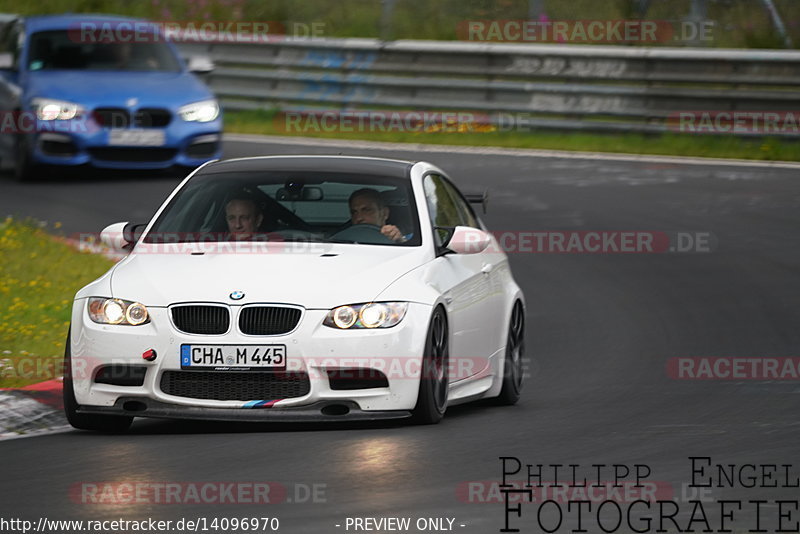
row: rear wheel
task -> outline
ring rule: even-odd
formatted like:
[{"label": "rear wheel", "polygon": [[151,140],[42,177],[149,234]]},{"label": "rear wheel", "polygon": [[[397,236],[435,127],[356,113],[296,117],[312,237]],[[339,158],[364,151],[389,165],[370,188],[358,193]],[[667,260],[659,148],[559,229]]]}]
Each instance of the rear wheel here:
[{"label": "rear wheel", "polygon": [[517,301],[514,305],[509,326],[503,374],[502,390],[497,400],[503,404],[512,405],[518,402],[522,385],[523,375],[523,359],[525,347],[524,339],[525,329],[524,311],[521,302]]},{"label": "rear wheel", "polygon": [[85,414],[77,413],[78,404],[75,398],[72,374],[70,336],[67,335],[64,362],[63,399],[65,413],[69,424],[78,429],[110,433],[119,433],[124,432],[132,425],[133,417],[107,415]]},{"label": "rear wheel", "polygon": [[421,424],[431,424],[438,423],[442,418],[447,408],[448,382],[448,367],[449,353],[448,328],[445,314],[441,308],[436,308],[432,316],[426,341],[422,364],[422,369],[417,404],[413,411],[414,420]]}]

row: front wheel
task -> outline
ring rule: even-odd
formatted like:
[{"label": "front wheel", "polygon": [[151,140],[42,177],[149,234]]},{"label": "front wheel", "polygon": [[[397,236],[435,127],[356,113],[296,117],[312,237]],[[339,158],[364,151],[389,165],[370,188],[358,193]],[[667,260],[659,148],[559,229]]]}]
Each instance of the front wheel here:
[{"label": "front wheel", "polygon": [[68,334],[66,342],[64,362],[63,401],[66,418],[73,428],[109,433],[118,433],[125,432],[133,422],[133,417],[89,414],[81,414],[77,413],[78,404],[75,398],[72,374],[70,337]]},{"label": "front wheel", "polygon": [[432,316],[426,341],[422,364],[419,390],[417,404],[412,413],[415,421],[421,424],[435,424],[441,420],[446,410],[449,385],[448,363],[449,357],[448,328],[445,315],[441,308],[436,308]]},{"label": "front wheel", "polygon": [[21,182],[30,182],[34,180],[39,169],[32,163],[32,158],[28,144],[23,138],[19,138],[15,144],[15,161],[13,171],[13,175],[16,181]]},{"label": "front wheel", "polygon": [[504,364],[502,388],[498,400],[501,404],[512,405],[519,401],[523,378],[523,359],[525,347],[524,337],[525,321],[524,312],[521,302],[517,301],[514,306],[509,326],[505,359]]}]

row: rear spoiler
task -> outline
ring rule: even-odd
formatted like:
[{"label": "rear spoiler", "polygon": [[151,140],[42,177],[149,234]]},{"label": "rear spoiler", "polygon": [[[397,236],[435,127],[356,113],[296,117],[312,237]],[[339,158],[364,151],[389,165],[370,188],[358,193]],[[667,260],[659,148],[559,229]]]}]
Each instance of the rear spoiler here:
[{"label": "rear spoiler", "polygon": [[472,204],[480,204],[482,207],[482,213],[485,214],[487,213],[487,208],[489,196],[488,190],[484,190],[482,193],[470,194],[466,194],[464,195],[467,201]]}]

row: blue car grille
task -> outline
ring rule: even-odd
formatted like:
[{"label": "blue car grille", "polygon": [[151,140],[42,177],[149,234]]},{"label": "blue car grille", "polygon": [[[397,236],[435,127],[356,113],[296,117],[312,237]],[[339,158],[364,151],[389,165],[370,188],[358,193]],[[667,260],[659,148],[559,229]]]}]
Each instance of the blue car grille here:
[{"label": "blue car grille", "polygon": [[159,128],[166,127],[171,122],[172,116],[170,110],[159,108],[142,108],[132,114],[126,108],[105,107],[95,109],[92,113],[95,122],[101,126],[111,128],[127,128],[131,127],[140,128]]},{"label": "blue car grille", "polygon": [[173,148],[132,147],[91,147],[88,150],[93,159],[102,161],[117,162],[161,162],[168,161],[176,156],[177,150]]}]

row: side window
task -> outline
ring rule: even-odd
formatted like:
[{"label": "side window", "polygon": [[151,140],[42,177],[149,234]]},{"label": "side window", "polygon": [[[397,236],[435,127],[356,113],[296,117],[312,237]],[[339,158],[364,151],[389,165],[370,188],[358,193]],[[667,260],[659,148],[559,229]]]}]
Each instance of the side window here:
[{"label": "side window", "polygon": [[9,36],[14,26],[14,22],[0,22],[0,52],[6,53],[7,52],[13,52],[8,45]]},{"label": "side window", "polygon": [[21,25],[17,22],[11,22],[2,28],[2,35],[0,38],[0,52],[11,53],[13,57],[13,63],[14,69],[18,67],[19,56],[21,47]]},{"label": "side window", "polygon": [[[431,174],[424,177],[423,186],[432,225],[435,227],[454,227],[463,224],[459,210],[452,196],[448,190],[448,186],[444,179],[440,176],[435,174]],[[435,241],[438,247],[442,245],[447,236],[447,232],[443,230],[439,230],[434,232]]]},{"label": "side window", "polygon": [[474,228],[480,228],[474,213],[469,205],[451,183],[447,180],[443,180],[444,186],[447,191],[450,195],[455,206],[458,211],[462,226],[468,226]]}]

